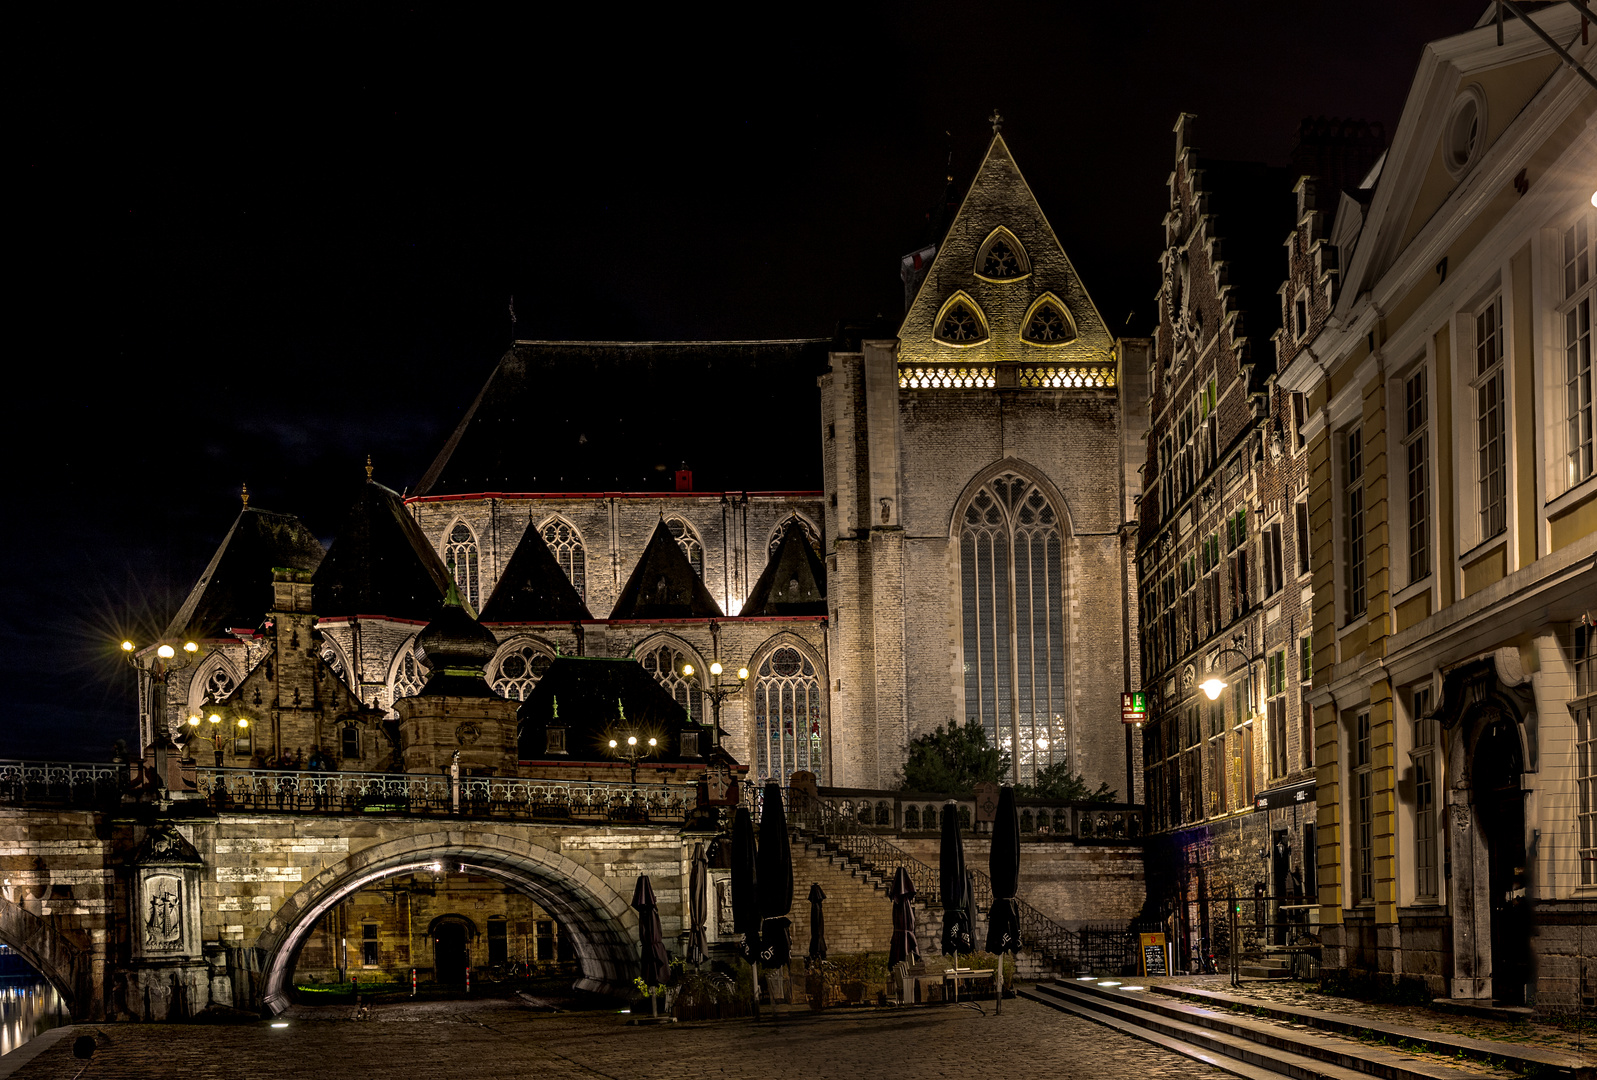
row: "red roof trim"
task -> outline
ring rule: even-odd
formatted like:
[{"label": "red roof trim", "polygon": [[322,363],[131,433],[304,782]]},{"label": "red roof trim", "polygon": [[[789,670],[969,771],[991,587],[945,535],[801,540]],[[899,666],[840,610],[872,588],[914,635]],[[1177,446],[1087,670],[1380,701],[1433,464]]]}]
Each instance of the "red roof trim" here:
[{"label": "red roof trim", "polygon": [[821,499],[825,491],[737,491],[649,492],[601,491],[595,492],[488,492],[443,495],[413,496],[404,499],[406,505],[421,502],[444,502],[487,499],[551,500],[556,499],[576,500],[613,498],[632,499],[701,499],[731,496],[747,496],[751,498],[792,498]]},{"label": "red roof trim", "polygon": [[370,614],[358,614],[351,616],[339,616],[317,617],[317,626],[347,623],[356,620],[372,620],[419,626],[429,625],[428,620],[419,620],[407,619],[384,615]]}]

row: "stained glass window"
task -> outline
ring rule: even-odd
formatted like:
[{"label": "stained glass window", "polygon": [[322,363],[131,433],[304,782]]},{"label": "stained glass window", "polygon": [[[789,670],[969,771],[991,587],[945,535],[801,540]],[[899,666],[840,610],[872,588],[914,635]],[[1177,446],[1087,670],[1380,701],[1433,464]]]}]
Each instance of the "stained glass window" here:
[{"label": "stained glass window", "polygon": [[962,622],[966,714],[980,721],[991,740],[1010,753],[1018,782],[1030,782],[1042,766],[1069,760],[1068,714],[1066,705],[1062,535],[1057,513],[1041,490],[1025,478],[1008,473],[985,484],[965,510],[960,537]]},{"label": "stained glass window", "polygon": [[528,643],[516,647],[500,656],[489,683],[497,694],[510,700],[525,701],[552,662],[552,657],[546,652],[534,645]]},{"label": "stained glass window", "polygon": [[755,770],[760,780],[771,778],[785,781],[796,770],[810,770],[823,785],[826,781],[819,678],[811,661],[795,648],[784,647],[777,650],[760,665],[755,686]]}]

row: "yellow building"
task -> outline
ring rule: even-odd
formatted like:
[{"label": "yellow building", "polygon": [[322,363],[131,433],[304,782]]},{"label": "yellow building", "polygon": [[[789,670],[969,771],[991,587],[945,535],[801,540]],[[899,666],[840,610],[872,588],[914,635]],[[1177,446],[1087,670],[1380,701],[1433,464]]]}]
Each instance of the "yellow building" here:
[{"label": "yellow building", "polygon": [[1390,149],[1359,187],[1343,197],[1327,245],[1341,285],[1310,281],[1306,307],[1331,304],[1324,320],[1300,320],[1283,334],[1279,387],[1307,402],[1296,435],[1308,444],[1313,585],[1312,692],[1317,790],[1318,885],[1325,968],[1390,981],[1419,976],[1434,994],[1568,1011],[1597,1000],[1597,685],[1592,623],[1597,614],[1597,474],[1593,474],[1592,313],[1597,262],[1597,42],[1572,6],[1552,5],[1533,16],[1553,45],[1521,21],[1484,18],[1473,30],[1427,45]]}]

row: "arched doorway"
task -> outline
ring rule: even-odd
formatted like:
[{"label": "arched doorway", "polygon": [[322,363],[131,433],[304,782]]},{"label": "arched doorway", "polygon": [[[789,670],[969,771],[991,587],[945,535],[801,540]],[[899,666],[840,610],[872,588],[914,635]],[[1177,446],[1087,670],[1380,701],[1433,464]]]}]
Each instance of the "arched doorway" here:
[{"label": "arched doorway", "polygon": [[627,994],[638,971],[637,916],[628,903],[602,879],[561,854],[505,834],[484,835],[466,842],[450,842],[450,834],[429,833],[376,845],[351,856],[342,864],[324,871],[284,902],[270,928],[255,944],[261,974],[248,990],[235,989],[235,1004],[280,1013],[289,1003],[289,989],[299,950],[322,915],[351,894],[372,883],[407,873],[432,872],[445,863],[456,872],[494,877],[529,895],[567,931],[561,939],[570,942],[579,973],[574,989],[616,995]]},{"label": "arched doorway", "polygon": [[1522,788],[1523,757],[1516,722],[1496,710],[1481,720],[1487,725],[1477,741],[1472,759],[1472,800],[1485,851],[1485,892],[1489,910],[1489,929],[1492,998],[1500,1005],[1522,1005],[1529,974],[1530,928],[1525,829],[1524,792]]},{"label": "arched doorway", "polygon": [[463,915],[451,914],[438,917],[429,927],[433,944],[434,980],[439,983],[454,985],[464,983],[466,979],[466,970],[470,966],[471,946],[476,936],[474,924]]}]

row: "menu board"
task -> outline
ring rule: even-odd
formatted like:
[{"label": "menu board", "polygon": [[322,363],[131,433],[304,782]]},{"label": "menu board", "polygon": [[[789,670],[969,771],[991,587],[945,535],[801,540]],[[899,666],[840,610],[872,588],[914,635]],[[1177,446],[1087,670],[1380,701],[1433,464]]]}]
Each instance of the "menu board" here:
[{"label": "menu board", "polygon": [[1165,935],[1161,933],[1141,933],[1139,937],[1139,949],[1142,960],[1142,972],[1143,976],[1165,975],[1169,974]]}]

